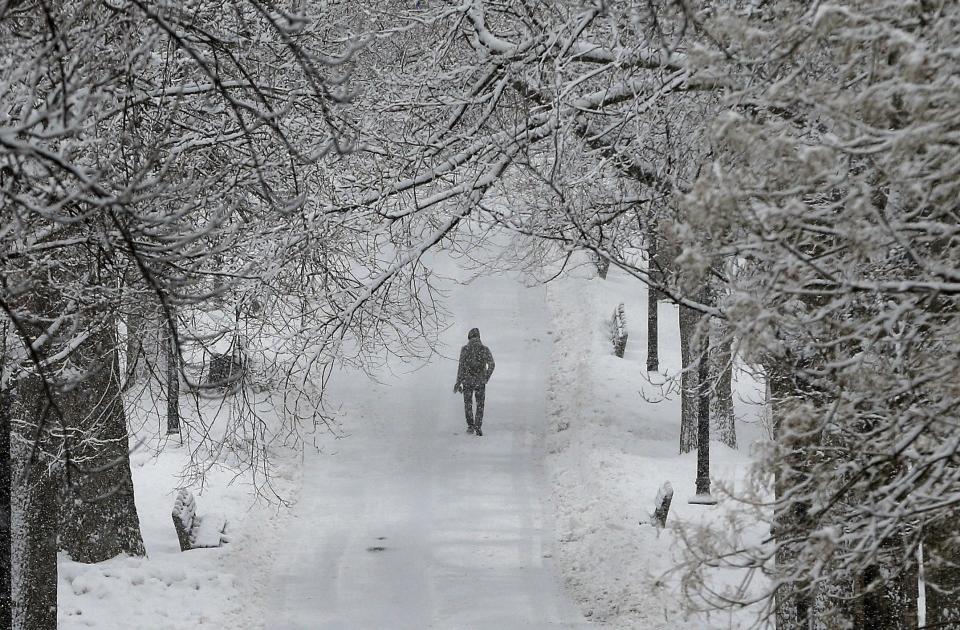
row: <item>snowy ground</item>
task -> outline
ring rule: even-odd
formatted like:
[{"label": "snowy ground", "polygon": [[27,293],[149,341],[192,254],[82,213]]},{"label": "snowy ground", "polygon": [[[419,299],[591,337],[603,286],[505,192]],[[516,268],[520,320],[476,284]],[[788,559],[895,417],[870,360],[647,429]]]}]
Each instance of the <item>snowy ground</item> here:
[{"label": "snowy ground", "polygon": [[[549,326],[544,287],[526,288],[513,275],[482,278],[465,286],[447,283],[455,324],[444,336],[446,357],[437,356],[421,369],[399,367],[376,384],[357,378],[341,378],[333,393],[349,413],[343,420],[352,435],[305,462],[302,494],[271,577],[268,627],[282,629],[344,628],[451,629],[575,628],[586,623],[556,578],[551,510],[544,500],[549,493],[542,467],[546,389],[550,343],[544,332]],[[497,369],[488,387],[483,437],[466,435],[461,395],[452,393],[459,348],[474,325],[495,354]]]},{"label": "snowy ground", "polygon": [[[467,284],[445,282],[455,325],[443,335],[444,347],[423,366],[395,364],[374,383],[356,372],[342,372],[334,382],[331,402],[340,405],[346,438],[321,442],[322,451],[297,458],[278,450],[276,490],[297,502],[290,511],[255,502],[252,487],[224,466],[210,469],[205,487],[196,489],[199,513],[222,512],[230,521],[231,543],[222,548],[180,552],[170,518],[179,472],[190,451],[158,433],[159,418],[146,416],[134,439],[145,441],[133,454],[134,478],[148,559],[119,558],[94,566],[60,559],[60,628],[147,629],[215,628],[480,629],[612,627],[619,628],[736,628],[736,618],[684,616],[675,574],[663,576],[677,558],[672,527],[660,533],[638,523],[651,508],[657,488],[669,479],[676,490],[671,519],[719,519],[724,509],[688,506],[695,475],[695,455],[678,456],[679,406],[677,399],[649,402],[664,396],[661,387],[644,380],[646,291],[614,269],[606,282],[585,268],[545,286],[527,288],[518,273],[482,277]],[[488,390],[484,438],[465,435],[461,397],[452,392],[457,351],[470,327],[479,326],[498,363]],[[713,476],[735,486],[746,471],[750,442],[763,434],[747,399],[760,399],[754,383],[745,377],[739,383],[738,415],[755,421],[739,427],[740,451],[714,445]],[[614,358],[607,344],[606,319],[618,302],[626,302],[630,340],[625,359]],[[668,373],[680,367],[675,308],[661,305],[661,364]],[[461,281],[470,275],[443,257],[438,266]]]},{"label": "snowy ground", "polygon": [[[721,527],[729,505],[710,507],[687,505],[694,492],[696,452],[679,456],[680,403],[676,392],[665,396],[665,376],[680,372],[680,354],[677,306],[659,304],[660,375],[646,376],[646,292],[642,283],[613,268],[604,281],[587,265],[550,285],[548,292],[555,337],[548,402],[548,468],[556,502],[560,565],[566,580],[588,615],[617,628],[738,628],[743,617],[687,615],[680,597],[678,573],[668,573],[679,558],[674,527],[679,521],[708,521]],[[734,451],[713,441],[711,477],[734,491],[741,484],[749,466],[750,445],[764,435],[759,419],[762,391],[748,375],[737,374],[734,387],[740,449]],[[668,480],[675,491],[667,529],[659,533],[651,526],[637,524],[652,511],[657,489]],[[607,325],[619,302],[624,302],[629,338],[624,359],[613,356]]]},{"label": "snowy ground", "polygon": [[[258,603],[258,581],[249,577],[267,573],[270,552],[278,543],[277,523],[285,518],[266,502],[257,502],[249,477],[238,476],[229,465],[236,463],[228,451],[210,461],[203,486],[192,484],[180,477],[192,450],[189,445],[180,445],[178,436],[166,436],[157,413],[144,411],[155,406],[142,400],[131,415],[133,426],[131,461],[138,511],[147,552],[147,558],[118,557],[95,565],[80,564],[61,556],[59,567],[58,612],[60,630],[91,628],[99,630],[177,630],[203,627],[220,628],[246,628],[249,615],[261,615]],[[229,545],[222,547],[181,552],[171,517],[177,487],[190,487],[196,496],[198,516],[220,514],[228,520]],[[210,426],[212,418],[224,418],[229,412],[220,401],[202,401],[199,411],[189,395],[181,399],[184,431],[202,415]],[[291,496],[297,487],[299,472],[288,452],[276,451],[274,460],[280,465],[272,485],[280,494]],[[269,420],[273,405],[261,399],[258,410]]]}]

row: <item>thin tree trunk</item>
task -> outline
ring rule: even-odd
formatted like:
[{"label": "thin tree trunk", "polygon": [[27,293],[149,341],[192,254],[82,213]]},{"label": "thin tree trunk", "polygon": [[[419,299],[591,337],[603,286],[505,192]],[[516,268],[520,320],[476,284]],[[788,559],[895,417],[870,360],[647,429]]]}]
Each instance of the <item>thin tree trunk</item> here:
[{"label": "thin tree trunk", "polygon": [[658,349],[659,345],[658,320],[658,304],[661,292],[653,285],[661,280],[662,275],[656,271],[657,259],[657,242],[656,235],[651,233],[649,237],[648,252],[648,275],[649,279],[647,287],[648,297],[647,340],[647,357],[646,368],[648,372],[655,372],[659,370],[659,356]]},{"label": "thin tree trunk", "polygon": [[129,444],[126,418],[121,398],[118,357],[114,328],[101,324],[72,355],[72,361],[89,371],[85,379],[68,390],[60,393],[58,403],[69,431],[72,454],[69,483],[64,487],[60,536],[60,546],[75,560],[81,562],[99,562],[120,554],[145,555],[134,497],[134,490],[129,462]]},{"label": "thin tree trunk", "polygon": [[698,399],[697,411],[698,421],[697,444],[697,463],[696,494],[702,497],[710,494],[710,480],[709,476],[710,466],[710,399],[709,386],[710,342],[709,329],[704,329],[701,339],[697,373],[698,386],[697,395]]},{"label": "thin tree trunk", "polygon": [[179,397],[179,355],[175,330],[176,323],[175,316],[171,311],[169,322],[167,322],[166,357],[166,372],[167,434],[178,434],[180,430]]},{"label": "thin tree trunk", "polygon": [[[0,628],[12,628],[12,566],[11,559],[12,539],[11,472],[12,456],[10,440],[11,436],[10,407],[13,402],[9,392],[0,385],[0,520],[0,549],[9,551],[6,553],[0,553]],[[3,366],[0,364],[0,383],[3,383]],[[0,353],[0,360],[5,360],[5,347],[3,353]]]},{"label": "thin tree trunk", "polygon": [[729,333],[729,326],[722,320],[717,319],[711,325],[711,334],[714,340],[712,344],[711,357],[711,377],[712,391],[710,412],[715,439],[731,448],[737,448],[737,442],[732,391],[732,339]]},{"label": "thin tree trunk", "polygon": [[646,368],[648,372],[655,372],[659,370],[658,342],[658,303],[659,291],[652,286],[648,285],[648,307],[647,330],[647,357]]},{"label": "thin tree trunk", "polygon": [[165,359],[166,328],[159,303],[153,289],[148,287],[136,270],[129,270],[124,277],[124,295],[122,303],[125,314],[124,319],[126,331],[124,342],[125,369],[122,384],[125,391],[138,382],[154,382],[161,386],[166,380],[162,365]]},{"label": "thin tree trunk", "polygon": [[125,390],[130,388],[136,381],[143,370],[142,365],[144,350],[143,342],[144,320],[143,315],[132,310],[126,314],[125,322],[126,326],[125,363],[125,378],[123,384]]},{"label": "thin tree trunk", "polygon": [[681,420],[680,449],[681,453],[689,452],[697,448],[698,405],[698,382],[696,364],[697,349],[694,342],[699,315],[697,311],[684,305],[679,305],[679,318],[682,364],[681,385]]},{"label": "thin tree trunk", "polygon": [[129,389],[135,382],[148,382],[152,379],[156,384],[165,383],[165,371],[164,367],[165,357],[166,328],[163,324],[163,320],[155,301],[155,295],[144,294],[132,299],[125,317],[126,333],[124,348],[126,366],[123,382],[124,389]]}]

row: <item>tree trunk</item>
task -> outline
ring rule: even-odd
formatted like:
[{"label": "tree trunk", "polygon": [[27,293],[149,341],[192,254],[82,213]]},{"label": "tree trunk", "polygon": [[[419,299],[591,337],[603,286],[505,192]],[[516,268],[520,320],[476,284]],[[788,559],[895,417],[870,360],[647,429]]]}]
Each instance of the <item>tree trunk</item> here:
[{"label": "tree trunk", "polygon": [[[12,550],[12,537],[11,472],[12,456],[10,440],[11,423],[10,418],[12,399],[7,390],[0,384],[0,518],[0,549]],[[0,628],[12,628],[12,574],[11,553],[0,553]],[[0,364],[0,383],[3,381],[3,366]],[[5,359],[5,354],[0,354],[0,360]]]},{"label": "tree trunk", "polygon": [[[12,622],[10,626],[16,630],[57,630],[57,526],[59,515],[57,481],[51,473],[52,440],[49,431],[51,427],[46,395],[40,378],[31,376],[19,379],[15,386],[12,414],[21,440],[14,440],[12,446],[11,526],[12,534],[10,553],[12,564],[11,584],[12,602]],[[38,431],[39,425],[44,425],[44,430]]]},{"label": "tree trunk", "polygon": [[144,339],[146,331],[145,302],[138,293],[139,286],[138,277],[134,270],[128,270],[124,275],[124,295],[126,307],[126,313],[124,318],[125,328],[125,342],[124,355],[125,361],[124,378],[122,384],[124,391],[128,389],[147,372],[144,368],[145,360],[145,348]]},{"label": "tree trunk", "polygon": [[713,340],[711,353],[712,391],[710,412],[715,439],[731,448],[737,448],[737,443],[732,391],[732,338],[729,332],[729,326],[722,320],[718,319],[711,323],[711,333]]},{"label": "tree trunk", "polygon": [[[910,630],[917,627],[918,571],[912,556],[911,562],[905,567],[901,557],[903,549],[902,540],[887,540],[882,546],[878,555],[878,562],[867,569],[862,576],[863,600],[863,621],[857,626],[864,629],[881,628],[888,630]],[[953,608],[957,607],[955,594],[951,599]],[[952,623],[940,627],[953,627]],[[932,623],[928,616],[927,624]]]},{"label": "tree trunk", "polygon": [[73,255],[64,252],[61,265],[52,271],[38,271],[33,290],[18,297],[16,307],[26,316],[21,320],[22,344],[28,346],[49,329],[49,323],[65,316],[70,325],[57,329],[38,350],[48,363],[44,374],[19,374],[15,384],[14,423],[19,435],[14,487],[17,497],[14,521],[21,544],[14,545],[19,571],[14,580],[16,625],[31,630],[56,627],[56,566],[58,545],[79,562],[103,561],[121,553],[144,555],[130,472],[126,419],[121,401],[119,356],[113,306],[105,303],[89,308],[79,307],[61,292],[77,277],[81,277],[94,266],[82,250]]},{"label": "tree trunk", "polygon": [[698,311],[680,304],[679,311],[679,319],[682,363],[681,384],[681,420],[680,449],[681,453],[689,452],[697,448],[698,407],[698,384],[696,358],[698,353],[694,342],[699,316]]},{"label": "tree trunk", "polygon": [[851,574],[836,567],[830,567],[829,571],[832,578],[830,582],[822,582],[817,585],[812,601],[809,627],[813,630],[849,630],[862,627],[857,619],[857,604],[858,588],[855,580]]},{"label": "tree trunk", "polygon": [[143,362],[144,346],[143,342],[144,320],[141,314],[132,310],[126,314],[125,322],[126,326],[125,363],[125,378],[123,382],[123,389],[127,390],[138,380],[138,376],[143,372]]},{"label": "tree trunk", "polygon": [[165,328],[162,324],[162,320],[155,305],[155,295],[138,294],[129,300],[128,311],[125,318],[126,330],[125,349],[125,360],[126,364],[123,385],[125,390],[130,388],[134,383],[152,380],[157,383],[162,383],[166,380],[163,371],[165,354],[163,346],[166,339]]},{"label": "tree trunk", "polygon": [[169,322],[167,322],[166,357],[167,434],[179,434],[180,430],[179,397],[179,355],[177,344],[175,315],[171,310]]},{"label": "tree trunk", "polygon": [[798,402],[799,395],[788,366],[772,365],[767,369],[771,400],[774,436],[787,455],[786,460],[777,470],[775,478],[776,503],[773,534],[777,542],[775,558],[775,579],[782,582],[775,592],[776,606],[775,618],[777,630],[809,630],[813,602],[810,585],[803,581],[789,580],[790,576],[809,527],[808,516],[809,506],[804,502],[785,502],[785,498],[798,481],[798,476],[803,469],[803,450],[785,443],[783,422],[792,406]]},{"label": "tree trunk", "polygon": [[69,467],[69,483],[64,486],[60,538],[60,545],[75,561],[92,563],[106,560],[119,554],[138,555],[145,554],[135,502],[129,459],[129,448],[126,418],[121,398],[118,354],[113,326],[99,325],[71,356],[72,362],[87,370],[87,376],[66,391],[58,392],[58,404],[64,415],[71,455]]},{"label": "tree trunk", "polygon": [[709,386],[710,342],[709,328],[702,330],[706,333],[701,335],[697,374],[698,388],[697,393],[698,399],[697,414],[698,418],[696,494],[701,497],[710,495],[710,480],[709,476],[710,466],[710,399]]},{"label": "tree trunk", "polygon": [[659,370],[658,342],[658,291],[653,287],[648,285],[648,307],[647,330],[647,355],[646,368],[648,372],[655,372]]},{"label": "tree trunk", "polygon": [[596,255],[596,262],[598,273],[599,278],[606,279],[609,270],[610,264],[610,260],[599,255]]},{"label": "tree trunk", "polygon": [[18,630],[57,630],[57,482],[42,465],[34,465],[28,476],[28,480],[23,490],[26,496],[22,506],[22,518],[24,525],[21,532],[25,537],[22,549],[24,553],[14,561],[19,567],[18,591],[15,603],[16,608],[13,627]]},{"label": "tree trunk", "polygon": [[957,525],[960,515],[955,512],[951,515],[928,523],[924,527],[924,572],[926,587],[926,624],[931,627],[940,627],[949,628],[960,627],[960,535]]},{"label": "tree trunk", "polygon": [[656,236],[652,234],[649,238],[648,251],[648,275],[649,279],[647,287],[648,296],[647,343],[647,357],[646,368],[648,372],[655,372],[659,370],[659,362],[658,349],[659,345],[658,332],[658,304],[661,292],[654,286],[655,282],[659,282],[662,275],[656,272],[657,241]]}]

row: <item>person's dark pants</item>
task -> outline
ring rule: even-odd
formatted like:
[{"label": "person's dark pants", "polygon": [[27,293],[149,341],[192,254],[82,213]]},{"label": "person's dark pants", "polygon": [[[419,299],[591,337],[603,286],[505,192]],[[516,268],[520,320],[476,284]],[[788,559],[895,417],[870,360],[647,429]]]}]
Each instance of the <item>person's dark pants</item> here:
[{"label": "person's dark pants", "polygon": [[[485,394],[485,385],[472,388],[463,387],[463,393],[466,421],[468,426],[480,427],[483,419]],[[473,404],[474,397],[476,401],[476,410],[474,415]]]}]

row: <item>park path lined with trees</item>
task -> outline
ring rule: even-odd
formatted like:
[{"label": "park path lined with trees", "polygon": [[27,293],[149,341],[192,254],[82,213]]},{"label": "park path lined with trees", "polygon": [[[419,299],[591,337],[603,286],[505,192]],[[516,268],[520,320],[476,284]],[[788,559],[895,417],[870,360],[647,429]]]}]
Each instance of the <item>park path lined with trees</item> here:
[{"label": "park path lined with trees", "polygon": [[[87,561],[143,552],[130,478],[124,393],[130,384],[219,395],[224,384],[201,379],[187,348],[220,342],[250,351],[249,380],[284,397],[281,433],[296,447],[324,422],[322,391],[338,362],[363,365],[384,351],[421,357],[434,341],[433,295],[423,255],[441,243],[479,244],[464,224],[475,220],[536,238],[526,253],[532,262],[558,261],[583,248],[645,282],[663,299],[679,304],[685,348],[680,450],[701,447],[694,423],[699,409],[712,411],[728,444],[735,440],[727,400],[706,401],[702,373],[724,389],[726,372],[696,369],[707,353],[721,366],[736,354],[769,384],[773,437],[756,462],[758,489],[740,496],[744,518],[768,527],[760,543],[691,537],[685,564],[694,605],[736,609],[760,599],[763,619],[785,629],[829,626],[910,628],[924,614],[928,624],[959,624],[960,552],[952,527],[960,504],[960,389],[960,218],[957,213],[960,6],[951,0],[725,3],[707,0],[500,2],[265,3],[258,0],[178,2],[0,2],[0,202],[0,304],[3,339],[0,387],[9,445],[11,503],[2,533],[11,542],[19,583],[4,585],[3,616],[14,592],[21,624],[40,629],[55,625],[56,550]],[[263,481],[272,473],[261,420],[250,408],[218,435],[207,433],[188,468],[199,478],[212,453],[238,444],[238,469]],[[715,591],[704,574],[728,563],[762,575],[767,592]],[[164,366],[148,379],[130,359],[155,355],[161,343],[172,349]],[[193,324],[215,312],[221,329],[201,334]]]},{"label": "park path lined with trees", "polygon": [[[424,628],[581,628],[588,624],[562,587],[554,562],[554,528],[543,467],[546,395],[552,347],[544,286],[526,287],[516,271],[462,283],[438,279],[437,287],[448,292],[444,305],[450,310],[452,327],[442,335],[443,346],[422,365],[392,361],[373,383],[363,373],[338,372],[328,393],[332,404],[344,404],[348,438],[325,445],[324,452],[306,456],[301,489],[276,556],[264,597],[268,627],[277,629],[390,628],[409,630]],[[498,367],[488,386],[484,437],[465,434],[462,395],[451,392],[459,349],[471,327],[479,327],[483,341],[493,351]],[[437,273],[466,279],[470,276],[443,252],[430,265]]]}]

